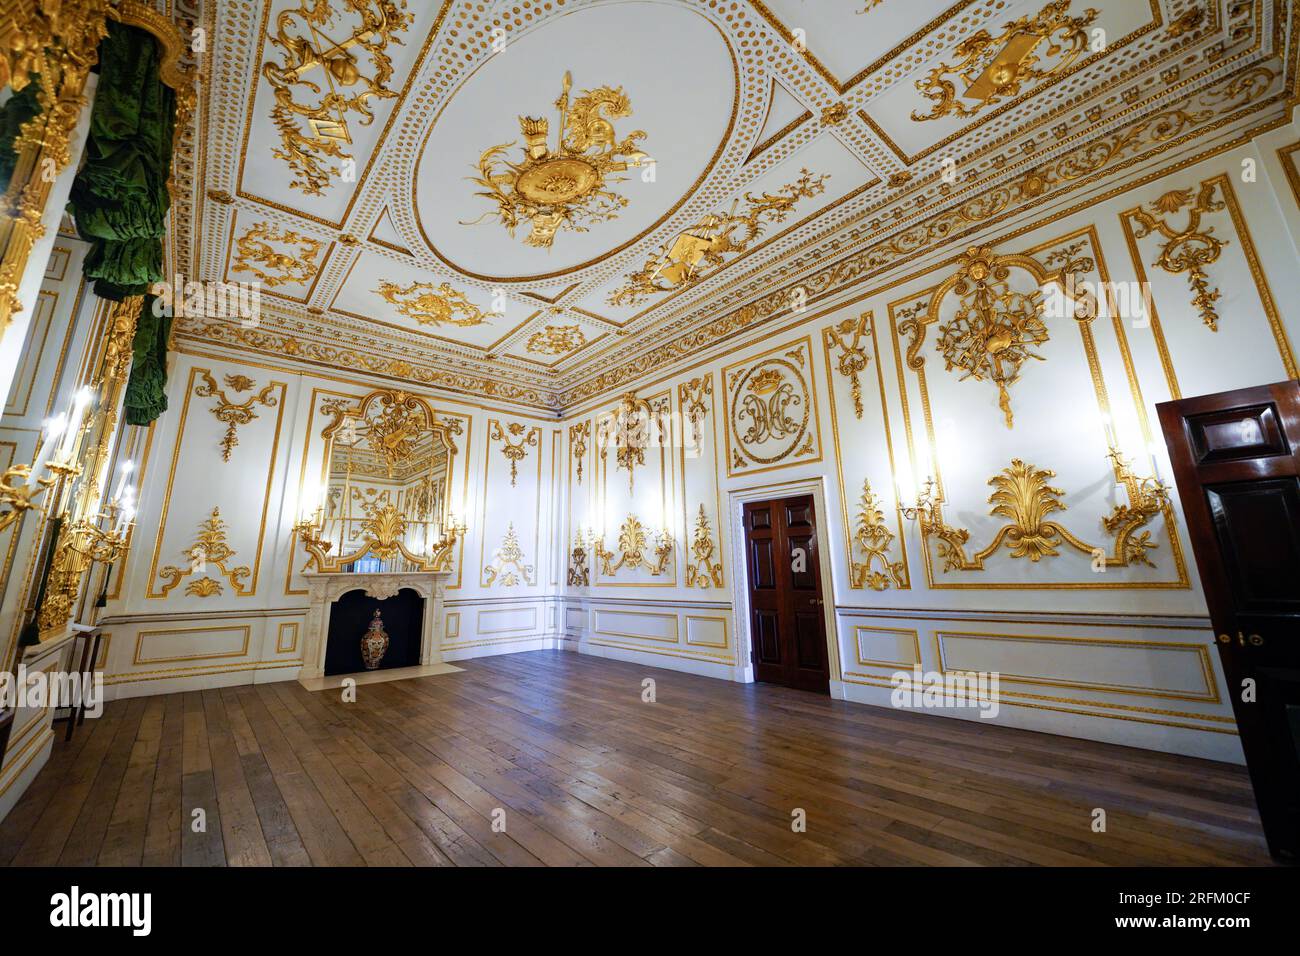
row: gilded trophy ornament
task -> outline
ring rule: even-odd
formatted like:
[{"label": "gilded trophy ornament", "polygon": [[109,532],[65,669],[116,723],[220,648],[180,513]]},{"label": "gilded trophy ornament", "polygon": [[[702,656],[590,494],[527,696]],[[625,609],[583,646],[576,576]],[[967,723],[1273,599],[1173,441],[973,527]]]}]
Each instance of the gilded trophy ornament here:
[{"label": "gilded trophy ornament", "polygon": [[871,314],[867,312],[855,319],[846,319],[824,330],[824,342],[828,351],[840,350],[835,363],[838,373],[850,381],[850,392],[854,407],[855,417],[859,419],[863,418],[863,406],[860,373],[866,369],[869,359],[865,346],[865,337],[868,331],[868,323]]},{"label": "gilded trophy ornament", "polygon": [[[1059,76],[1088,51],[1088,27],[1097,19],[1098,11],[1089,7],[1077,16],[1070,16],[1071,0],[1052,0],[1034,16],[1026,15],[1009,23],[995,36],[982,29],[959,43],[953,51],[958,59],[953,63],[941,63],[915,84],[918,92],[934,104],[928,113],[913,111],[910,118],[918,122],[950,117],[971,118],[989,106],[1019,95],[1027,83]],[[964,87],[959,97],[958,82]],[[972,101],[969,106],[960,100]]]},{"label": "gilded trophy ornament", "polygon": [[648,134],[636,129],[619,141],[613,121],[632,115],[631,102],[621,87],[597,87],[570,101],[571,74],[565,71],[561,95],[555,101],[560,126],[554,150],[548,143],[549,120],[521,115],[519,119],[524,154],[518,164],[505,157],[512,143],[493,146],[482,153],[473,182],[484,188],[475,194],[497,204],[497,209],[463,225],[474,225],[494,215],[512,237],[525,221],[531,227],[524,244],[538,248],[550,248],[561,228],[584,233],[592,224],[615,219],[629,200],[607,187],[628,178],[614,175],[639,166],[649,158],[637,145]]},{"label": "gilded trophy ornament", "polygon": [[[289,186],[308,195],[321,195],[343,163],[354,159],[343,147],[352,143],[349,119],[354,114],[359,125],[370,126],[375,118],[372,101],[395,98],[398,94],[387,86],[395,69],[387,52],[390,43],[398,44],[414,18],[401,0],[300,0],[299,6],[279,11],[267,39],[279,50],[280,62],[266,60],[260,71],[274,91],[275,104],[270,115],[281,137],[281,145],[272,155],[286,162],[295,175]],[[368,68],[361,63],[361,56],[369,60]]]},{"label": "gilded trophy ornament", "polygon": [[394,305],[399,313],[413,319],[421,325],[469,327],[487,322],[488,316],[468,299],[465,294],[453,288],[450,284],[415,281],[404,287],[387,280],[382,280],[374,292],[390,304]]},{"label": "gilded trophy ornament", "polygon": [[[1204,268],[1217,261],[1223,248],[1228,242],[1213,236],[1213,226],[1201,227],[1202,216],[1226,209],[1226,203],[1215,198],[1216,178],[1203,183],[1193,199],[1192,189],[1170,190],[1148,206],[1132,210],[1130,214],[1138,223],[1135,234],[1140,239],[1157,232],[1165,239],[1154,265],[1171,274],[1186,273],[1192,294],[1192,302],[1206,327],[1212,331],[1218,330],[1218,316],[1215,304],[1221,297],[1220,290],[1211,286]],[[1188,217],[1184,228],[1179,229],[1170,224],[1169,218],[1185,210]]]},{"label": "gilded trophy ornament", "polygon": [[743,253],[763,234],[766,223],[783,222],[801,199],[810,198],[824,192],[829,173],[815,177],[808,169],[801,169],[799,179],[774,192],[744,195],[745,208],[741,211],[739,198],[734,202],[730,211],[706,215],[650,255],[640,269],[628,275],[624,284],[609,294],[608,300],[611,305],[636,305],[651,296],[693,286],[732,257]]}]

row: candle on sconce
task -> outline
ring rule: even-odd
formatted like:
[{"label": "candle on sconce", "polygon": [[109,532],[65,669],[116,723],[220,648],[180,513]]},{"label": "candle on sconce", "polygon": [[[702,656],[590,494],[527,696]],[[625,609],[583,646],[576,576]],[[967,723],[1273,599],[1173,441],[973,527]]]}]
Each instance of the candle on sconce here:
[{"label": "candle on sconce", "polygon": [[1105,433],[1107,444],[1110,449],[1118,449],[1115,431],[1112,419],[1109,413],[1102,413],[1101,420]]},{"label": "candle on sconce", "polygon": [[65,413],[61,413],[56,416],[45,420],[43,424],[38,451],[30,471],[29,482],[35,482],[40,475],[42,469],[51,456],[53,448],[58,442],[67,424],[67,417]]},{"label": "candle on sconce", "polygon": [[1158,481],[1161,479],[1160,469],[1158,464],[1157,447],[1154,443],[1150,443],[1147,447],[1151,469],[1151,476]]},{"label": "candle on sconce", "polygon": [[73,452],[74,446],[86,413],[94,394],[87,385],[78,390],[73,399],[72,412],[68,419],[68,427],[64,433],[62,445],[60,449],[60,460],[65,463],[69,461]]},{"label": "candle on sconce", "polygon": [[133,461],[126,460],[120,468],[120,474],[117,486],[113,495],[113,501],[117,502],[122,498],[124,490],[131,486],[127,484],[134,467]]}]

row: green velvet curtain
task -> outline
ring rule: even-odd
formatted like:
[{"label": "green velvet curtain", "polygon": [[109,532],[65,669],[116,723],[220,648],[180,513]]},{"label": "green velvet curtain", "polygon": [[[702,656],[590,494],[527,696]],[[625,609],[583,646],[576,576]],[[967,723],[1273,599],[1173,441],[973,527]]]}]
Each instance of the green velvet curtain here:
[{"label": "green velvet curtain", "polygon": [[[84,163],[74,180],[68,206],[81,237],[92,244],[82,268],[98,296],[115,301],[146,293],[154,283],[163,279],[163,239],[170,200],[167,190],[173,149],[174,92],[159,79],[160,52],[156,40],[147,32],[109,20],[108,33],[99,46],[99,79],[93,102]],[[134,340],[134,355],[125,397],[125,419],[128,424],[147,425],[166,409],[166,352],[172,318],[155,314],[153,296],[146,295]]]},{"label": "green velvet curtain", "polygon": [[42,109],[38,99],[39,83],[34,81],[28,83],[22,90],[12,95],[0,108],[0,192],[8,188],[17,160],[17,152],[12,148],[24,124],[41,113]]}]

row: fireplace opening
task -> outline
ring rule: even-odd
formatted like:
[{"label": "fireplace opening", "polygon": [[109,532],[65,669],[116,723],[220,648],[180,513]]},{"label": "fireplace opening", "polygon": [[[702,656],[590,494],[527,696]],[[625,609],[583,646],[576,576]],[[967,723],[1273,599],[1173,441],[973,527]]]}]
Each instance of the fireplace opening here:
[{"label": "fireplace opening", "polygon": [[[362,590],[353,590],[342,595],[331,605],[324,666],[326,676],[420,665],[424,599],[415,591],[405,587],[395,596],[381,600],[369,596]],[[382,627],[388,638],[388,646],[375,668],[367,668],[362,643],[373,621],[376,609],[379,613]]]}]

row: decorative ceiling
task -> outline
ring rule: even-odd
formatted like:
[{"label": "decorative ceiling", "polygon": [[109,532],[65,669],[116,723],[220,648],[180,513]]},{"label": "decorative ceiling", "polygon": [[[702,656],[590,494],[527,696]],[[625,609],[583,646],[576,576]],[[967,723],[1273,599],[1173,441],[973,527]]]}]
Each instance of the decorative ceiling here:
[{"label": "decorative ceiling", "polygon": [[204,79],[199,125],[182,164],[171,262],[190,279],[261,284],[257,322],[199,314],[177,320],[181,338],[464,391],[559,410],[901,262],[1016,214],[1066,203],[1157,155],[1202,148],[1286,115],[1295,95],[1295,11],[1282,0],[521,0],[510,2],[368,0],[225,0],[189,14],[212,40],[196,60]]}]

